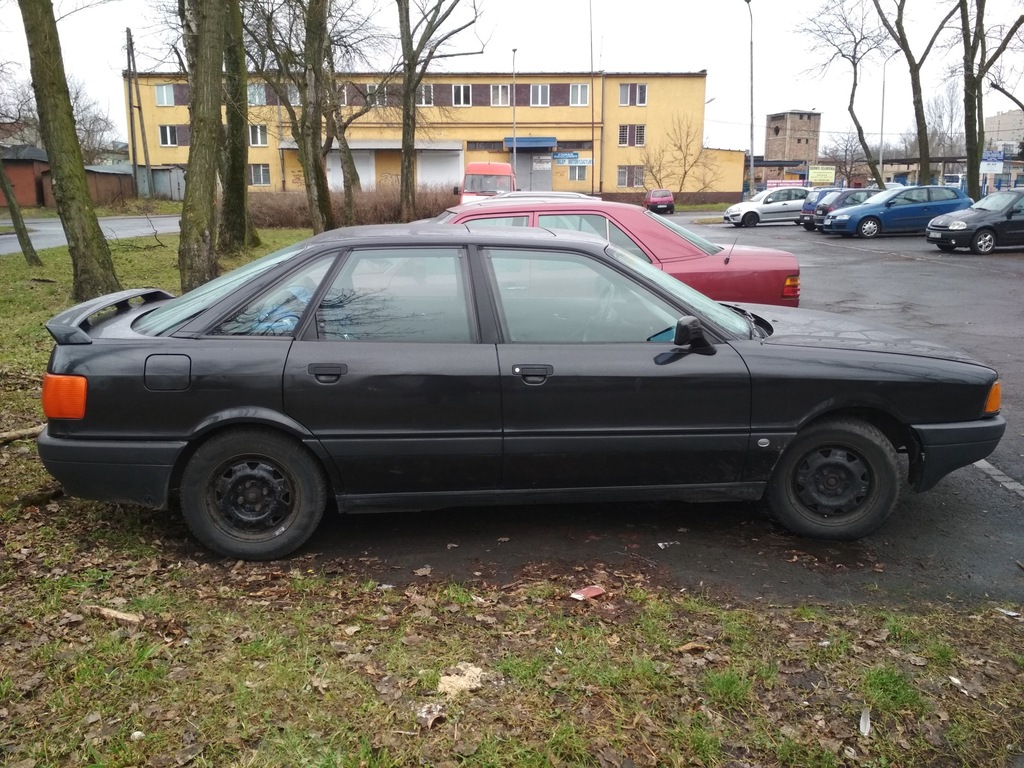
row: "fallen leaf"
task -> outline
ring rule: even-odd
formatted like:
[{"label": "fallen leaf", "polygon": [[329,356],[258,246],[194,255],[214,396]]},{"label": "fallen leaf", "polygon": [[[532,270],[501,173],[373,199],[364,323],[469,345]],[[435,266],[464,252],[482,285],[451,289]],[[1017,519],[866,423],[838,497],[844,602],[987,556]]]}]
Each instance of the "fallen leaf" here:
[{"label": "fallen leaf", "polygon": [[415,576],[424,577],[431,575],[432,571],[432,567],[428,565],[415,570],[413,572]]}]

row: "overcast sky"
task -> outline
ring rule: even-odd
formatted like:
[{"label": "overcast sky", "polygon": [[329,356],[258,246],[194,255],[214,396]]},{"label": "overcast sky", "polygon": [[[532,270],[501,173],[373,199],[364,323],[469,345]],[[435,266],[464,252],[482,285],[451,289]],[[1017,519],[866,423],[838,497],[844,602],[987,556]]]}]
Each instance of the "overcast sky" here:
[{"label": "overcast sky", "polygon": [[[478,0],[484,12],[476,33],[485,46],[484,54],[446,61],[447,70],[511,71],[514,47],[516,73],[577,71],[589,72],[591,67],[610,72],[707,72],[705,132],[707,146],[745,150],[750,142],[750,17],[745,0],[634,2],[607,0]],[[852,128],[847,110],[849,74],[840,65],[822,76],[807,37],[796,31],[818,4],[804,0],[752,0],[749,9],[753,14],[755,152],[763,152],[765,115],[795,109],[822,113],[822,148]],[[155,0],[116,0],[67,16],[59,25],[66,69],[84,81],[88,91],[109,113],[124,137],[127,133],[120,72],[125,68],[125,28],[132,27],[139,69],[172,68]],[[861,75],[857,112],[872,143],[883,127],[887,142],[893,142],[914,124],[907,68],[898,54],[886,67],[884,127],[882,109],[882,65],[869,65]],[[0,61],[23,62],[23,75],[28,76],[27,50],[16,0],[0,0]],[[926,92],[939,92],[946,67],[937,55],[925,70]],[[391,0],[379,0],[378,25],[397,28],[396,13]],[[986,115],[1016,108],[1010,101],[993,92],[986,100]],[[989,0],[989,19],[998,19],[993,9],[1001,6],[1009,19],[1009,0]],[[68,11],[86,0],[57,0],[58,13]],[[480,44],[471,34],[464,38],[465,50],[479,49]],[[916,0],[914,16],[933,3]]]}]

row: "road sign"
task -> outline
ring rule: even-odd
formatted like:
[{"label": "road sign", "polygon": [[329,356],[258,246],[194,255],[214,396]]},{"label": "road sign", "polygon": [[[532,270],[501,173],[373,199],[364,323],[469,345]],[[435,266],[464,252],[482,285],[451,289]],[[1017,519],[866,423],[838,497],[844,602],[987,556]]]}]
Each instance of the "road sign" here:
[{"label": "road sign", "polygon": [[982,152],[982,157],[980,165],[980,173],[985,174],[993,173],[998,174],[1003,172],[1004,156],[1002,150],[987,150]]}]

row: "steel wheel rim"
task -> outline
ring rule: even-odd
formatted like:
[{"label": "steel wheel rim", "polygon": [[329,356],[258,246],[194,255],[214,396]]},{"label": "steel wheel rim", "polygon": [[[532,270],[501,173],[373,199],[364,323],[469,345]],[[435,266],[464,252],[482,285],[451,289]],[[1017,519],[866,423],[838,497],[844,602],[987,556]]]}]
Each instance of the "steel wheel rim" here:
[{"label": "steel wheel rim", "polygon": [[281,467],[262,457],[243,457],[232,459],[224,463],[211,475],[207,490],[207,505],[213,520],[218,527],[234,536],[263,538],[269,533],[279,530],[295,514],[297,494],[295,482]]},{"label": "steel wheel rim", "polygon": [[822,446],[806,454],[797,466],[793,478],[794,491],[804,508],[815,514],[826,518],[838,515],[848,515],[857,511],[872,491],[870,466],[858,453],[844,446]]}]

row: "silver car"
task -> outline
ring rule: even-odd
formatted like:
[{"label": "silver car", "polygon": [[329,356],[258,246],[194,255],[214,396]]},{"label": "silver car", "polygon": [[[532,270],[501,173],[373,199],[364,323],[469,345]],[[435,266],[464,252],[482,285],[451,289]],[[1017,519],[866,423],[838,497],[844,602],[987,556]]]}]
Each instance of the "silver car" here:
[{"label": "silver car", "polygon": [[733,205],[724,212],[723,220],[736,226],[752,227],[760,223],[792,222],[798,224],[804,199],[810,190],[804,187],[780,187],[762,191],[749,200]]}]

